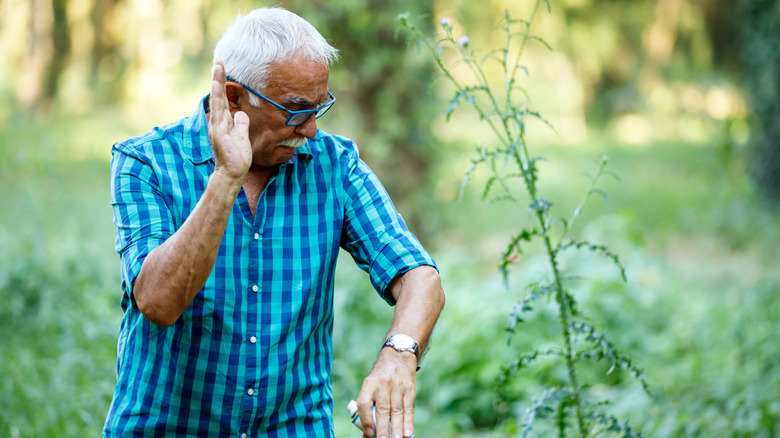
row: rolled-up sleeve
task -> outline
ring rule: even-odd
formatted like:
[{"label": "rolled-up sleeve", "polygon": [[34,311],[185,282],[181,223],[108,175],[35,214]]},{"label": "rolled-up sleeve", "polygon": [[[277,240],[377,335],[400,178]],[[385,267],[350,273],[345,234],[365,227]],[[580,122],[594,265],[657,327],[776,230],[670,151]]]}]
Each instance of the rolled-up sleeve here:
[{"label": "rolled-up sleeve", "polygon": [[132,154],[127,150],[120,149],[115,145],[112,150],[111,171],[111,202],[113,209],[113,220],[117,228],[115,247],[121,258],[121,269],[122,287],[125,297],[123,304],[128,301],[137,309],[132,291],[135,280],[141,269],[142,263],[148,254],[173,234],[175,227],[170,210],[167,206],[159,189],[159,184],[152,166],[139,155]]},{"label": "rolled-up sleeve", "polygon": [[395,301],[387,288],[396,277],[416,267],[426,265],[436,267],[435,262],[408,227],[401,216],[396,210],[386,191],[374,173],[358,158],[356,149],[348,161],[348,171],[344,174],[345,200],[345,224],[342,239],[342,247],[351,254],[358,266],[369,274],[373,286],[384,300],[393,305]]}]

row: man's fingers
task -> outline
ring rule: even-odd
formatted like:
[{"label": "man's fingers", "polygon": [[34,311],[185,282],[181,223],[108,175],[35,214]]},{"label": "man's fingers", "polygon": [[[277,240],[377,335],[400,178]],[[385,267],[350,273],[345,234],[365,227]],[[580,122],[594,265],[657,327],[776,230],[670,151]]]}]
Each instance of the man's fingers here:
[{"label": "man's fingers", "polygon": [[249,119],[246,113],[242,111],[237,111],[233,117],[234,130],[233,131],[234,138],[239,142],[244,142],[248,141]]},{"label": "man's fingers", "polygon": [[358,413],[363,431],[365,436],[374,436],[375,428],[373,410],[374,404],[373,393],[367,392],[365,386],[358,396],[357,402],[358,408]]},{"label": "man's fingers", "polygon": [[[217,60],[214,65],[212,71],[212,92],[217,91],[217,93],[224,94],[224,87],[226,80],[226,73],[222,61]],[[216,83],[221,90],[214,90],[213,88]]]},{"label": "man's fingers", "polygon": [[409,391],[404,394],[403,400],[404,399],[403,435],[406,438],[411,437],[413,433],[414,415],[414,401],[416,396],[415,391]]},{"label": "man's fingers", "polygon": [[376,436],[379,438],[387,438],[392,435],[389,435],[390,429],[391,400],[386,391],[381,391],[377,394],[376,401]]},{"label": "man's fingers", "polygon": [[414,403],[416,392],[415,386],[398,379],[373,378],[369,377],[364,383],[363,389],[358,397],[358,413],[365,436],[375,436],[381,438],[397,438],[404,437],[408,438],[413,434],[414,411]]},{"label": "man's fingers", "polygon": [[226,75],[224,70],[224,66],[221,61],[216,61],[212,70],[212,76],[210,100],[210,105],[211,121],[219,121],[223,116],[223,111],[228,108],[227,99],[225,91],[225,87]]},{"label": "man's fingers", "polygon": [[393,438],[400,438],[403,432],[403,428],[405,424],[404,417],[405,412],[404,399],[404,388],[396,388],[398,387],[392,389],[391,402],[391,420],[390,424]]}]

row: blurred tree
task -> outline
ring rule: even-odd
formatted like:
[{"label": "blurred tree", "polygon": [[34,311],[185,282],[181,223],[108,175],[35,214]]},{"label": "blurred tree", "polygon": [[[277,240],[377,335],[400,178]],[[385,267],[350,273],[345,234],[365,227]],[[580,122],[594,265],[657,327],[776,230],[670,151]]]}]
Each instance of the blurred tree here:
[{"label": "blurred tree", "polygon": [[51,102],[56,96],[59,79],[65,69],[70,52],[71,44],[69,24],[67,12],[66,8],[67,4],[66,0],[52,0],[53,23],[51,37],[54,48],[49,66],[45,77],[43,97],[45,102]]},{"label": "blurred tree", "polygon": [[428,173],[435,162],[434,138],[431,124],[438,111],[431,103],[429,87],[436,75],[431,63],[406,46],[404,38],[396,35],[397,15],[408,11],[412,17],[423,15],[428,21],[432,20],[433,0],[409,0],[390,2],[379,0],[344,0],[339,2],[291,0],[282,6],[303,15],[332,43],[341,51],[340,65],[331,73],[331,81],[352,107],[341,106],[339,112],[349,111],[351,131],[345,134],[354,139],[360,148],[361,156],[376,170],[412,229],[420,235],[432,230],[429,212],[432,183]]},{"label": "blurred tree", "polygon": [[[644,62],[643,54],[651,51],[643,46],[643,32],[647,26],[653,26],[653,20],[647,20],[654,15],[650,2],[628,2],[621,0],[601,0],[596,2],[586,1],[562,6],[568,37],[560,41],[560,50],[565,51],[576,65],[585,89],[585,109],[588,122],[597,126],[606,124],[615,116],[635,111],[642,106],[641,100],[640,85],[636,80],[638,76],[649,77],[659,75],[658,71],[669,54],[658,54],[653,62]],[[656,33],[669,33],[668,27],[658,24]]]},{"label": "blurred tree", "polygon": [[[93,38],[90,63],[90,84],[97,84],[104,81],[113,84],[115,79],[119,77],[122,61],[118,54],[121,42],[117,37],[117,33],[113,31],[115,27],[115,13],[122,0],[93,0],[90,16]],[[98,93],[98,99],[103,100],[113,101],[119,96],[119,87],[108,87]]]},{"label": "blurred tree", "polygon": [[70,52],[70,32],[65,0],[33,0],[28,3],[29,7],[28,49],[22,62],[22,71],[25,73],[19,76],[17,86],[17,99],[28,113],[34,113],[39,110],[47,111],[57,92],[57,87],[59,79],[66,66],[68,56]]},{"label": "blurred tree", "polygon": [[[585,107],[589,124],[597,126],[609,123],[614,117],[629,113],[649,113],[648,97],[660,87],[678,87],[684,84],[701,87],[713,79],[712,41],[705,31],[705,15],[701,12],[696,0],[627,1],[623,0],[582,0],[562,6],[567,31],[560,47],[573,59],[586,91]],[[676,108],[682,107],[679,96]]]},{"label": "blurred tree", "polygon": [[780,202],[780,3],[770,0],[750,0],[736,3],[740,9],[735,17],[738,21],[740,52],[740,58],[745,67],[741,70],[742,80],[751,100],[753,115],[754,135],[752,139],[752,172],[764,193],[776,203]]},{"label": "blurred tree", "polygon": [[774,0],[745,0],[737,3],[725,0],[701,1],[706,11],[709,34],[713,44],[716,64],[738,78],[747,96],[751,110],[751,128],[750,170],[761,191],[774,203],[780,203],[780,3]]}]

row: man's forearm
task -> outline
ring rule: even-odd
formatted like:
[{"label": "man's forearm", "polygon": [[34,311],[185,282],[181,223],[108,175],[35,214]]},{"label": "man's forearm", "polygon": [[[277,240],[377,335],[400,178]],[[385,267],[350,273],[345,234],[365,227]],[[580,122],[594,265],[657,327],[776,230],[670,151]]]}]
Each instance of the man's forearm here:
[{"label": "man's forearm", "polygon": [[133,294],[139,309],[146,318],[159,326],[169,326],[179,318],[208,278],[213,268],[234,202],[241,187],[241,183],[215,172],[211,177],[201,198],[180,229],[161,245],[150,252],[144,261],[133,288]]},{"label": "man's forearm", "polygon": [[439,275],[433,266],[421,266],[407,272],[395,280],[390,286],[390,290],[396,302],[392,324],[388,336],[398,333],[402,333],[412,337],[418,342],[419,351],[421,355],[427,346],[431,334],[445,302],[445,298]]}]

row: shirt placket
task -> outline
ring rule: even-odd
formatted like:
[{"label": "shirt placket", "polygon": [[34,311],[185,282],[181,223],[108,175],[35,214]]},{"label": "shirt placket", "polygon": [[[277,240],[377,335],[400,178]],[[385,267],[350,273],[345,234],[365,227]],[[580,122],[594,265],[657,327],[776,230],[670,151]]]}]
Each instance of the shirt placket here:
[{"label": "shirt placket", "polygon": [[251,238],[249,246],[249,262],[247,267],[248,273],[246,288],[247,303],[246,322],[246,331],[243,336],[246,344],[246,370],[242,398],[242,412],[240,426],[239,438],[250,438],[252,427],[258,414],[263,411],[265,407],[260,405],[266,400],[261,395],[259,376],[262,368],[262,358],[264,347],[261,336],[262,326],[261,314],[258,310],[261,306],[262,280],[260,276],[263,268],[261,254],[264,229],[267,218],[266,192],[277,177],[273,176],[268,182],[258,201],[251,232]]}]

